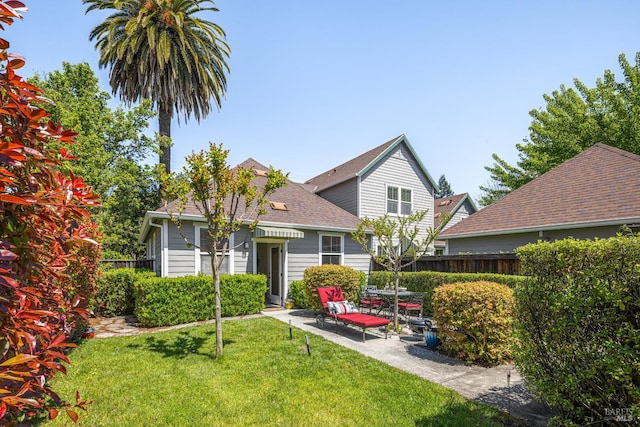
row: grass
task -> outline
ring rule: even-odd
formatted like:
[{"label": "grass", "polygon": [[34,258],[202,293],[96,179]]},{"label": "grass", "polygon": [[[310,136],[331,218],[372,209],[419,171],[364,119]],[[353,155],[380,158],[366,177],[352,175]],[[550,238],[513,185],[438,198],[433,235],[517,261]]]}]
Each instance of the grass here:
[{"label": "grass", "polygon": [[[76,390],[93,403],[80,421],[86,426],[288,426],[487,426],[504,425],[504,414],[491,407],[468,400],[455,392],[310,334],[311,357],[307,353],[303,331],[294,329],[293,340],[289,340],[289,326],[270,317],[224,322],[224,356],[215,360],[215,328],[213,324],[139,336],[87,340],[73,351],[67,375],[56,378],[54,388],[65,399],[73,401]],[[40,426],[74,425],[67,417],[61,414],[56,420],[40,422]]]}]

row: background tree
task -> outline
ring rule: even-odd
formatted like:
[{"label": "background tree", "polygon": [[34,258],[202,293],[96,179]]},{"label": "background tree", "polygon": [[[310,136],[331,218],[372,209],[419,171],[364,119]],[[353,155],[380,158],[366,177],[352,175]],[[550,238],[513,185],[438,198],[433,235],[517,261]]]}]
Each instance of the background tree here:
[{"label": "background tree", "polygon": [[144,134],[148,127],[148,120],[155,116],[150,102],[146,101],[128,111],[120,107],[113,110],[108,106],[110,95],[100,90],[98,80],[88,63],[72,64],[64,62],[61,69],[42,75],[37,74],[28,81],[43,89],[45,96],[55,102],[44,107],[54,120],[61,123],[65,128],[71,128],[79,132],[74,150],[78,159],[66,164],[73,173],[84,177],[87,182],[101,198],[102,205],[91,210],[104,235],[103,244],[105,252],[109,257],[136,256],[142,253],[144,249],[136,242],[142,220],[146,211],[156,209],[159,205],[158,183],[152,167],[143,163],[157,149],[157,142]]},{"label": "background tree", "polygon": [[[376,219],[366,217],[362,219],[356,231],[351,234],[354,240],[360,244],[365,252],[369,254],[375,262],[394,274],[394,330],[399,331],[398,306],[398,293],[400,272],[415,263],[421,257],[433,250],[433,243],[437,237],[437,231],[432,228],[426,230],[426,236],[422,234],[419,225],[427,214],[428,210],[414,212],[408,216],[400,216],[392,220],[387,214]],[[370,238],[371,232],[376,245],[370,245]]]},{"label": "background tree", "polygon": [[[165,206],[177,228],[182,234],[182,223],[179,217],[187,203],[193,203],[207,222],[207,231],[209,239],[207,251],[210,256],[215,298],[216,344],[216,356],[221,356],[223,352],[220,288],[220,268],[229,249],[229,237],[249,221],[251,230],[257,225],[259,216],[264,214],[264,207],[268,202],[265,197],[287,184],[287,176],[279,170],[270,169],[265,178],[256,178],[255,171],[241,166],[232,169],[227,163],[228,150],[223,150],[222,145],[210,144],[209,149],[187,156],[181,179],[172,174],[165,174],[163,180]],[[183,234],[186,243],[190,246],[195,245]],[[170,201],[178,202],[169,206]]]},{"label": "background tree", "polygon": [[493,182],[480,188],[484,193],[480,200],[480,204],[485,206],[532,180],[597,143],[604,143],[640,155],[640,60],[640,53],[636,53],[635,65],[630,64],[623,53],[619,57],[619,63],[625,80],[618,82],[612,71],[606,70],[602,78],[597,79],[595,87],[589,88],[578,79],[574,80],[575,89],[562,86],[550,95],[542,95],[547,104],[546,109],[532,110],[529,114],[533,119],[529,128],[530,134],[529,138],[524,140],[524,144],[517,144],[519,160],[516,166],[510,165],[496,154],[493,154],[494,165],[485,167]]},{"label": "background tree", "polygon": [[[210,113],[212,97],[219,109],[227,87],[225,73],[230,72],[226,63],[230,50],[225,40],[225,32],[216,24],[196,17],[199,12],[217,12],[214,1],[205,0],[83,0],[83,4],[88,4],[87,12],[94,10],[113,10],[117,11],[91,31],[90,40],[96,40],[96,47],[100,54],[99,67],[111,66],[110,83],[114,96],[117,92],[123,101],[131,103],[150,98],[159,112],[159,135],[171,137],[171,120],[175,111],[182,113],[186,121],[192,114],[198,122]],[[169,173],[171,165],[171,147],[168,143],[161,146],[160,161]]]},{"label": "background tree", "polygon": [[[0,39],[0,184],[0,425],[21,425],[46,408],[53,419],[62,406],[73,420],[77,422],[78,414],[55,393],[50,380],[58,372],[65,372],[63,362],[70,363],[65,348],[72,346],[69,340],[79,320],[89,315],[82,302],[95,285],[96,267],[100,254],[95,224],[90,221],[86,206],[94,205],[97,199],[83,180],[68,170],[64,163],[73,159],[69,149],[75,135],[52,121],[41,105],[44,100],[39,89],[23,80],[16,71],[25,61],[7,52],[10,44],[4,39]],[[24,5],[18,1],[0,2],[0,21],[5,25],[11,25]],[[86,404],[77,395],[75,406],[84,410]]]},{"label": "background tree", "polygon": [[438,188],[435,193],[435,198],[441,198],[448,197],[454,195],[454,193],[451,187],[444,174],[442,174],[439,179],[438,184]]}]

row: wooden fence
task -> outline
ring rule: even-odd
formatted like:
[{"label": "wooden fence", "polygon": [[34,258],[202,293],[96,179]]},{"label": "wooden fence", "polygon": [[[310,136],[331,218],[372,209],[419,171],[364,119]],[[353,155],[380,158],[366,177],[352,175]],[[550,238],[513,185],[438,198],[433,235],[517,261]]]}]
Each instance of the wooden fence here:
[{"label": "wooden fence", "polygon": [[100,263],[110,269],[121,268],[143,268],[148,269],[153,271],[154,267],[154,260],[102,260]]},{"label": "wooden fence", "polygon": [[[515,254],[506,254],[481,254],[459,255],[449,255],[429,256],[423,257],[410,267],[408,271],[428,271],[451,272],[480,273],[489,273],[515,275],[520,275],[520,262]],[[373,270],[382,270],[382,267],[376,265]]]}]

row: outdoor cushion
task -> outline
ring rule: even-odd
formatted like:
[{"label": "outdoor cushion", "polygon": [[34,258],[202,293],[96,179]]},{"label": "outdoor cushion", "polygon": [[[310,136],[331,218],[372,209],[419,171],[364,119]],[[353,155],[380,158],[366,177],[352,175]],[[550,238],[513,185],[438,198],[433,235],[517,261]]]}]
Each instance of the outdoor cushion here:
[{"label": "outdoor cushion", "polygon": [[353,302],[345,301],[328,301],[327,304],[330,313],[334,314],[357,313],[360,311],[358,309]]},{"label": "outdoor cushion", "polygon": [[364,328],[382,326],[386,325],[390,323],[389,319],[371,315],[359,313],[350,313],[346,314],[339,314],[335,315],[336,320],[345,322]]}]

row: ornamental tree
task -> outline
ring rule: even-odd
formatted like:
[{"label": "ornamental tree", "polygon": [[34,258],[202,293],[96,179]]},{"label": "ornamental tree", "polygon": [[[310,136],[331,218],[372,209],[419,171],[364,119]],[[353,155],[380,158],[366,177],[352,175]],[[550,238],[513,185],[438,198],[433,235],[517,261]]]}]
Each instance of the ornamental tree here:
[{"label": "ornamental tree", "polygon": [[220,288],[220,274],[221,266],[229,249],[230,236],[247,223],[251,230],[257,225],[259,217],[265,213],[266,197],[277,189],[285,186],[287,182],[287,175],[271,167],[264,177],[257,177],[254,169],[241,166],[232,168],[227,164],[228,150],[223,150],[222,146],[211,143],[208,151],[203,150],[186,157],[182,175],[164,174],[162,180],[163,197],[166,208],[188,246],[195,246],[194,242],[190,242],[182,231],[182,223],[180,215],[188,204],[192,202],[207,222],[207,231],[210,243],[206,250],[210,257],[215,299],[216,341],[216,357],[221,356],[223,352]]},{"label": "ornamental tree", "polygon": [[[356,231],[352,233],[353,239],[360,244],[365,252],[370,255],[375,262],[394,274],[394,330],[399,330],[398,309],[398,293],[400,272],[418,261],[423,256],[433,250],[433,242],[437,239],[438,231],[432,228],[428,228],[425,233],[421,232],[420,223],[426,217],[428,210],[414,212],[407,216],[398,216],[395,220],[387,215],[374,219],[366,217],[362,219]],[[370,237],[371,233],[376,244],[370,246]]]},{"label": "ornamental tree", "polygon": [[[96,263],[100,256],[96,227],[84,207],[98,204],[96,197],[83,181],[65,168],[63,163],[74,159],[68,148],[76,134],[51,121],[42,106],[41,90],[25,81],[14,71],[25,64],[23,59],[7,52],[10,43],[0,37],[0,203],[0,425],[14,425],[27,420],[46,409],[54,419],[62,406],[73,421],[78,421],[78,414],[70,405],[62,401],[51,387],[49,381],[57,372],[66,372],[63,363],[70,363],[65,350],[74,345],[69,341],[80,320],[87,319],[86,298],[95,285]],[[23,3],[16,1],[0,1],[0,24],[11,25],[25,7]],[[86,403],[76,395],[75,408],[85,409]]]}]

